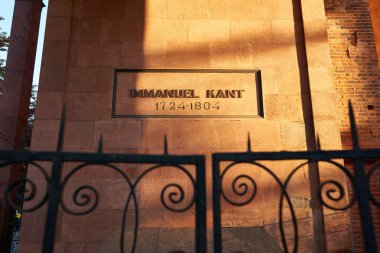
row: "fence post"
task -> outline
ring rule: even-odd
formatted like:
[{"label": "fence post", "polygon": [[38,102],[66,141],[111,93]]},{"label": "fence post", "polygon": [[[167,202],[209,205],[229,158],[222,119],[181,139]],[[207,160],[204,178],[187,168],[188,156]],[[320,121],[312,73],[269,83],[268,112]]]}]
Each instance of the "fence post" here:
[{"label": "fence post", "polygon": [[205,162],[205,158],[206,157],[202,156],[197,157],[196,176],[196,187],[195,191],[196,195],[196,252],[203,253],[207,253],[207,238],[206,225],[207,227],[206,219],[207,215],[206,200],[206,181]]},{"label": "fence post", "polygon": [[[55,234],[58,210],[60,199],[61,189],[61,173],[62,161],[56,157],[54,161],[52,170],[51,179],[48,184],[49,198],[48,206],[47,215],[45,226],[43,246],[43,253],[53,253],[54,249]],[[61,152],[63,147],[63,142],[65,123],[65,108],[62,113],[59,131],[58,138],[57,148],[57,152]]]},{"label": "fence post", "polygon": [[362,152],[359,145],[358,136],[356,127],[355,118],[352,107],[351,102],[349,104],[349,109],[351,129],[353,148],[355,151],[354,165],[355,179],[356,184],[355,189],[356,195],[358,200],[360,216],[362,227],[363,236],[366,252],[372,253],[376,253],[377,249],[373,226],[371,210],[370,203],[370,191],[368,179],[365,172],[365,168],[363,158],[360,156]]},{"label": "fence post", "polygon": [[219,166],[219,161],[215,154],[213,154],[212,159],[212,173],[213,183],[212,181],[213,187],[213,229],[214,241],[213,239],[214,247],[214,253],[220,253],[222,252],[221,231],[221,211],[220,200],[221,186]]}]

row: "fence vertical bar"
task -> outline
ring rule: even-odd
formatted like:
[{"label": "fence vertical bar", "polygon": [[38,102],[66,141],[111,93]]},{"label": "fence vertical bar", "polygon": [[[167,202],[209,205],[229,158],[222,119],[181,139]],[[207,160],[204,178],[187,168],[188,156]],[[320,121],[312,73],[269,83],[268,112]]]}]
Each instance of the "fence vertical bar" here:
[{"label": "fence vertical bar", "polygon": [[373,226],[371,210],[370,203],[370,191],[368,179],[365,172],[365,168],[363,158],[360,157],[361,151],[359,144],[358,136],[356,127],[355,118],[352,106],[350,101],[349,106],[350,121],[351,127],[351,132],[353,147],[356,153],[354,160],[354,167],[356,187],[355,188],[358,201],[363,234],[366,252],[372,253],[376,253],[377,249]]},{"label": "fence vertical bar", "polygon": [[214,253],[220,253],[222,252],[221,231],[221,215],[220,198],[221,188],[220,181],[219,160],[216,156],[217,155],[213,154],[212,158],[213,190],[213,223],[214,245]]},{"label": "fence vertical bar", "polygon": [[207,215],[206,200],[206,179],[205,160],[205,156],[198,156],[196,166],[196,253],[207,253],[207,234],[206,230],[207,224],[206,219]]},{"label": "fence vertical bar", "polygon": [[[53,253],[54,249],[55,234],[58,210],[58,206],[60,201],[60,195],[61,191],[60,187],[61,175],[62,160],[55,158],[53,164],[51,179],[48,184],[49,196],[47,215],[45,226],[43,246],[43,253]],[[57,148],[57,152],[62,151],[63,145],[64,132],[65,124],[65,108],[62,113],[59,131],[58,138]]]}]

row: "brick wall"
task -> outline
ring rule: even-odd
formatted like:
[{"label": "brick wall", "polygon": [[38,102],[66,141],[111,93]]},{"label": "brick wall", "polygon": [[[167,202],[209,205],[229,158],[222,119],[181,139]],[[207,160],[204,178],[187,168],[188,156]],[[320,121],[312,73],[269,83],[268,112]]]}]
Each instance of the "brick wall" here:
[{"label": "brick wall", "polygon": [[[363,148],[379,148],[380,142],[380,74],[375,42],[368,1],[364,0],[326,0],[325,3],[326,14],[328,22],[328,32],[332,65],[332,70],[334,86],[336,91],[343,146],[345,148],[351,148],[350,128],[347,105],[349,99],[351,100],[356,113],[356,117],[360,138],[360,143]],[[351,225],[353,233],[353,241],[355,252],[364,252],[364,247],[361,228],[359,211],[356,204],[351,210]],[[380,212],[379,208],[372,208],[372,212],[375,234],[380,235]],[[380,178],[376,174],[371,181],[371,189],[375,196],[379,195],[380,183]],[[350,168],[352,166],[348,160],[345,165]],[[376,243],[380,245],[379,235]],[[368,163],[367,168],[372,167]]]},{"label": "brick wall", "polygon": [[[377,51],[378,59],[380,59],[380,1],[376,0],[369,0],[371,17],[373,25],[372,24],[375,39]],[[379,63],[379,69],[380,67],[380,61]]]},{"label": "brick wall", "polygon": [[369,5],[367,0],[326,0],[325,6],[328,23],[328,32],[332,65],[333,80],[336,92],[341,128],[343,147],[347,149],[351,145],[349,121],[347,106],[349,98],[352,102],[356,113],[361,145],[363,148],[380,147],[380,75],[376,50],[372,27],[371,18],[369,12]]}]

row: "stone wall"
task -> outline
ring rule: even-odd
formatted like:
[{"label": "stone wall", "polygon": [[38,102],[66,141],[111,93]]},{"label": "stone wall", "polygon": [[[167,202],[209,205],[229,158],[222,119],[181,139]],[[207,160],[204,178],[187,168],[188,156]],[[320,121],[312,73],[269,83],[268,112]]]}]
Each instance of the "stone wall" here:
[{"label": "stone wall", "polygon": [[[65,135],[64,150],[94,152],[102,134],[104,141],[104,151],[115,153],[163,153],[163,136],[166,134],[169,142],[169,152],[175,154],[205,154],[207,161],[208,226],[212,227],[211,204],[212,195],[211,172],[211,154],[215,152],[245,151],[247,135],[251,136],[254,151],[307,150],[315,149],[315,136],[317,131],[324,149],[341,149],[341,144],[335,108],[336,99],[332,85],[324,8],[322,1],[308,0],[299,1],[283,0],[237,0],[233,1],[209,0],[149,0],[145,1],[101,0],[50,0],[49,7],[36,119],[32,142],[32,150],[55,150],[61,109],[67,107],[67,126]],[[264,117],[249,119],[124,119],[110,118],[114,68],[261,69],[263,81]],[[84,171],[67,190],[68,197],[79,183],[88,182],[100,191],[100,206],[90,215],[79,218],[60,211],[56,238],[57,248],[66,252],[94,252],[94,249],[104,247],[120,229],[120,222],[127,189],[123,180],[101,168],[93,166],[92,170]],[[250,166],[242,166],[241,170],[252,174],[259,187],[255,202],[240,209],[223,204],[223,227],[264,227],[272,237],[279,240],[278,217],[278,201],[280,191],[268,174]],[[141,227],[191,227],[195,224],[193,215],[183,216],[164,211],[158,202],[160,190],[168,180],[187,184],[179,174],[166,175],[162,171],[145,179],[138,191]],[[325,210],[327,245],[330,250],[342,250],[351,248],[348,214]],[[295,208],[299,221],[301,252],[310,252],[312,246],[319,247],[320,219],[313,217],[319,210],[307,208]],[[40,250],[45,209],[35,213],[24,215],[20,252],[32,252]],[[310,188],[315,189],[315,182],[310,179],[308,168],[297,173],[289,187],[289,193],[296,198],[311,199]],[[299,162],[266,162],[283,180]],[[325,165],[321,173],[322,181],[333,178],[345,184],[345,177],[330,170],[331,166]],[[40,175],[30,168],[28,176],[44,185]],[[143,168],[135,166],[123,168],[138,174]],[[73,168],[74,164],[66,164],[64,175]],[[231,183],[234,176],[230,175],[227,181]],[[290,221],[288,212],[284,220]],[[245,110],[242,105],[236,110]],[[75,207],[67,196],[71,207]]]}]

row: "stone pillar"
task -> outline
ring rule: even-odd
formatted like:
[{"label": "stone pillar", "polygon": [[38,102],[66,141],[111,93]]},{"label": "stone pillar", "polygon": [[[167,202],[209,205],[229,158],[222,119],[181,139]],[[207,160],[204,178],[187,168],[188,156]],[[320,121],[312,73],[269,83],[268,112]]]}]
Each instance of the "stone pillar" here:
[{"label": "stone pillar", "polygon": [[[16,0],[15,4],[7,63],[5,75],[5,84],[3,88],[3,93],[0,99],[0,150],[24,149],[25,137],[28,116],[34,66],[41,12],[44,5],[42,0]],[[10,209],[6,207],[2,193],[0,199],[0,252],[6,252],[10,217],[11,213]],[[0,193],[4,191],[9,182],[21,175],[21,170],[20,166],[13,166],[10,168],[2,168],[0,172]]]}]

